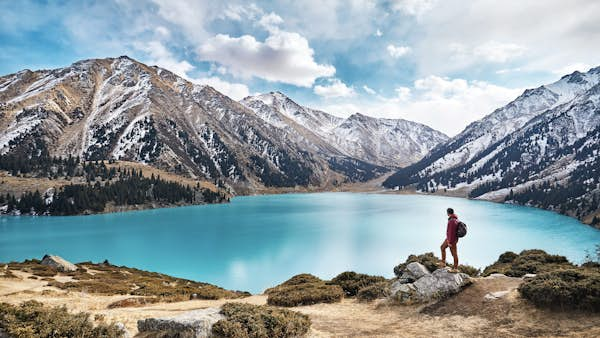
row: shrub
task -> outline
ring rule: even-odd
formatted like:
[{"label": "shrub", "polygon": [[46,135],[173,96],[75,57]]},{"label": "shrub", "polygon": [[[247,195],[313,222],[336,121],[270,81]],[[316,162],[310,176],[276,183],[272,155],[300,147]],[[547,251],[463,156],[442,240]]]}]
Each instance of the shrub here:
[{"label": "shrub", "polygon": [[463,264],[459,264],[458,269],[459,271],[468,275],[472,277],[477,277],[481,273],[480,269],[474,267],[469,265]]},{"label": "shrub", "polygon": [[387,281],[383,281],[364,287],[359,290],[357,294],[357,298],[361,301],[370,301],[381,298],[387,298],[390,294],[390,283]]},{"label": "shrub", "polygon": [[310,319],[307,315],[301,314],[293,311],[266,306],[238,303],[227,303],[223,305],[221,312],[226,318],[218,321],[213,325],[212,330],[213,334],[218,337],[251,337],[255,338],[286,337],[298,337],[306,335],[311,325]]},{"label": "shrub", "polygon": [[331,303],[341,301],[344,295],[343,289],[338,285],[328,285],[322,280],[314,276],[306,274],[302,274],[293,277],[289,280],[273,288],[268,289],[264,292],[268,295],[267,302],[270,305],[285,306],[290,307],[302,305],[309,305],[319,303]]},{"label": "shrub", "polygon": [[[439,268],[439,264],[442,260],[436,256],[431,252],[423,254],[419,255],[410,255],[405,262],[398,265],[394,268],[394,273],[397,277],[401,277],[408,264],[413,262],[417,262],[423,265],[431,272],[432,272]],[[474,267],[468,265],[460,264],[458,268],[461,272],[468,274],[470,276],[475,277],[480,274],[480,270]],[[452,264],[445,263],[449,266]]]},{"label": "shrub", "polygon": [[56,275],[58,271],[50,266],[42,265],[40,260],[34,259],[30,260],[26,260],[22,263],[18,262],[10,262],[7,267],[12,270],[19,270],[30,273],[37,276],[42,277],[51,277]]},{"label": "shrub", "polygon": [[18,338],[39,337],[87,337],[91,338],[100,337],[120,337],[124,334],[119,328],[114,325],[110,325],[102,324],[95,327],[91,321],[88,313],[81,313],[73,314],[69,313],[65,307],[57,307],[51,308],[43,306],[43,304],[35,301],[27,301],[18,306],[2,303],[0,305],[0,328],[3,328],[9,336]]},{"label": "shrub", "polygon": [[344,290],[346,296],[356,296],[359,290],[363,288],[386,280],[381,276],[373,276],[365,274],[362,274],[350,271],[348,271],[340,274],[333,278],[329,284],[338,285]]},{"label": "shrub", "polygon": [[423,254],[419,255],[410,255],[405,262],[400,264],[394,268],[394,273],[397,277],[401,277],[408,264],[413,262],[417,262],[423,265],[431,272],[435,271],[439,267],[438,264],[442,261],[431,252]]},{"label": "shrub", "polygon": [[551,255],[542,250],[536,249],[531,250],[525,250],[517,255],[512,252],[506,252],[502,254],[496,262],[484,269],[483,275],[486,276],[495,273],[501,273],[513,277],[521,277],[528,273],[539,273],[563,269],[574,268],[575,266],[566,259],[566,257],[558,255]]},{"label": "shrub", "polygon": [[527,299],[537,306],[554,309],[567,310],[573,309],[600,312],[600,271],[595,269],[590,269],[578,268],[542,273],[531,279],[524,281],[519,287],[519,291],[523,298]]},{"label": "shrub", "polygon": [[109,309],[119,308],[132,307],[141,307],[150,304],[156,303],[161,300],[159,298],[145,297],[131,297],[133,298],[128,298],[113,302],[106,307]]}]

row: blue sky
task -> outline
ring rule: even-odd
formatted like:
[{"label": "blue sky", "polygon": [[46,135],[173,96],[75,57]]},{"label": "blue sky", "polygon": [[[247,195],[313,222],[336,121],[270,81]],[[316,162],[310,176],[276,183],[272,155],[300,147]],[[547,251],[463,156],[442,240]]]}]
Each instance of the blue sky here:
[{"label": "blue sky", "polygon": [[517,96],[523,89],[554,81],[567,73],[600,65],[600,1],[499,1],[409,0],[367,1],[352,0],[290,1],[107,0],[103,1],[20,1],[0,0],[0,74],[10,74],[25,68],[34,69],[63,67],[81,59],[128,55],[148,64],[164,67],[196,83],[209,84],[235,99],[258,93],[279,90],[302,104],[343,116],[357,112],[380,117],[403,118],[424,123],[451,135]]}]

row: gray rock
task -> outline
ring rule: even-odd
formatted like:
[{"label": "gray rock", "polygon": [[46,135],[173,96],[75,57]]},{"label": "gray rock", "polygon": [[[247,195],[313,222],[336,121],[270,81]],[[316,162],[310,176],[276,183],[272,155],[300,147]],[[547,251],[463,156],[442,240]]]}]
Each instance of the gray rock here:
[{"label": "gray rock", "polygon": [[506,295],[510,293],[509,289],[505,291],[502,291],[487,293],[484,297],[485,300],[497,300],[497,299],[505,297]]},{"label": "gray rock", "polygon": [[427,268],[423,265],[417,262],[410,262],[406,267],[405,273],[412,277],[414,280],[418,280],[418,279],[431,274]]},{"label": "gray rock", "polygon": [[448,268],[441,268],[443,269],[438,269],[431,274],[418,279],[414,284],[415,287],[420,296],[427,300],[431,299],[435,297],[442,296],[459,292],[461,288],[471,282],[468,275],[463,273],[450,273]]},{"label": "gray rock", "polygon": [[411,283],[415,281],[415,279],[410,273],[406,272],[404,272],[401,276],[401,277],[396,280],[399,281],[402,283]]},{"label": "gray rock", "polygon": [[132,337],[131,335],[124,324],[120,322],[118,322],[114,324],[122,333],[121,338],[128,338]]},{"label": "gray rock", "polygon": [[493,273],[486,277],[487,278],[491,279],[500,278],[509,278],[505,275],[500,273]]},{"label": "gray rock", "polygon": [[193,336],[198,338],[203,337],[210,337],[212,334],[212,328],[213,324],[226,317],[220,313],[221,309],[213,307],[199,310],[189,311],[174,317],[154,318],[139,320],[137,324],[139,332],[153,332],[168,331],[171,333],[193,334]]},{"label": "gray rock", "polygon": [[390,288],[391,299],[405,303],[410,303],[427,302],[433,300],[452,294],[460,292],[463,287],[471,283],[469,276],[463,273],[450,273],[448,268],[443,268],[437,270],[432,273],[426,274],[412,283],[402,283],[399,281],[394,282]]},{"label": "gray rock", "polygon": [[536,277],[536,274],[530,273],[528,273],[526,274],[522,277],[524,280],[530,279]]},{"label": "gray rock", "polygon": [[57,270],[63,272],[70,272],[78,270],[77,266],[58,256],[54,255],[45,255],[42,260],[41,263],[43,265],[49,266],[56,269]]}]

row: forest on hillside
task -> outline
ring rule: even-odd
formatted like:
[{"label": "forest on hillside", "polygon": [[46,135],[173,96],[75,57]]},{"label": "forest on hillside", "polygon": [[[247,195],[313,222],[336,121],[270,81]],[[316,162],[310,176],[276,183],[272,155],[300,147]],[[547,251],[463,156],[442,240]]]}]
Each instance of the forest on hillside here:
[{"label": "forest on hillside", "polygon": [[29,191],[18,196],[10,193],[0,196],[0,212],[14,214],[57,215],[71,215],[103,212],[108,204],[119,206],[128,206],[154,203],[162,205],[185,204],[218,203],[228,199],[223,193],[200,187],[199,182],[195,187],[165,180],[158,176],[144,177],[142,170],[128,169],[113,166],[109,168],[104,161],[85,162],[78,157],[69,156],[65,158],[50,156],[46,144],[38,137],[27,140],[18,140],[11,152],[0,156],[0,170],[5,170],[13,176],[21,176],[47,178],[51,180],[80,178],[83,183],[71,184],[53,189],[47,192]]}]

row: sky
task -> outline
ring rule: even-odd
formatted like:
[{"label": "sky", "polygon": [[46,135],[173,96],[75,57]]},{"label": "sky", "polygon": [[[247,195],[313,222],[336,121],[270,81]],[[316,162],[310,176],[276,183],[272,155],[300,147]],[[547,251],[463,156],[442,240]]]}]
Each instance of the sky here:
[{"label": "sky", "polygon": [[0,74],[5,75],[24,69],[43,69],[63,67],[81,59],[113,57],[127,55],[147,64],[163,67],[195,83],[209,85],[237,100],[249,95],[273,91],[281,91],[302,105],[323,110],[339,116],[348,116],[357,112],[377,117],[402,118],[426,124],[451,136],[455,135],[469,124],[516,98],[524,89],[550,83],[575,70],[585,71],[600,64],[600,1],[571,0],[515,1],[476,0],[468,1],[446,0],[290,0],[268,1],[141,0],[55,1],[0,0]]}]

